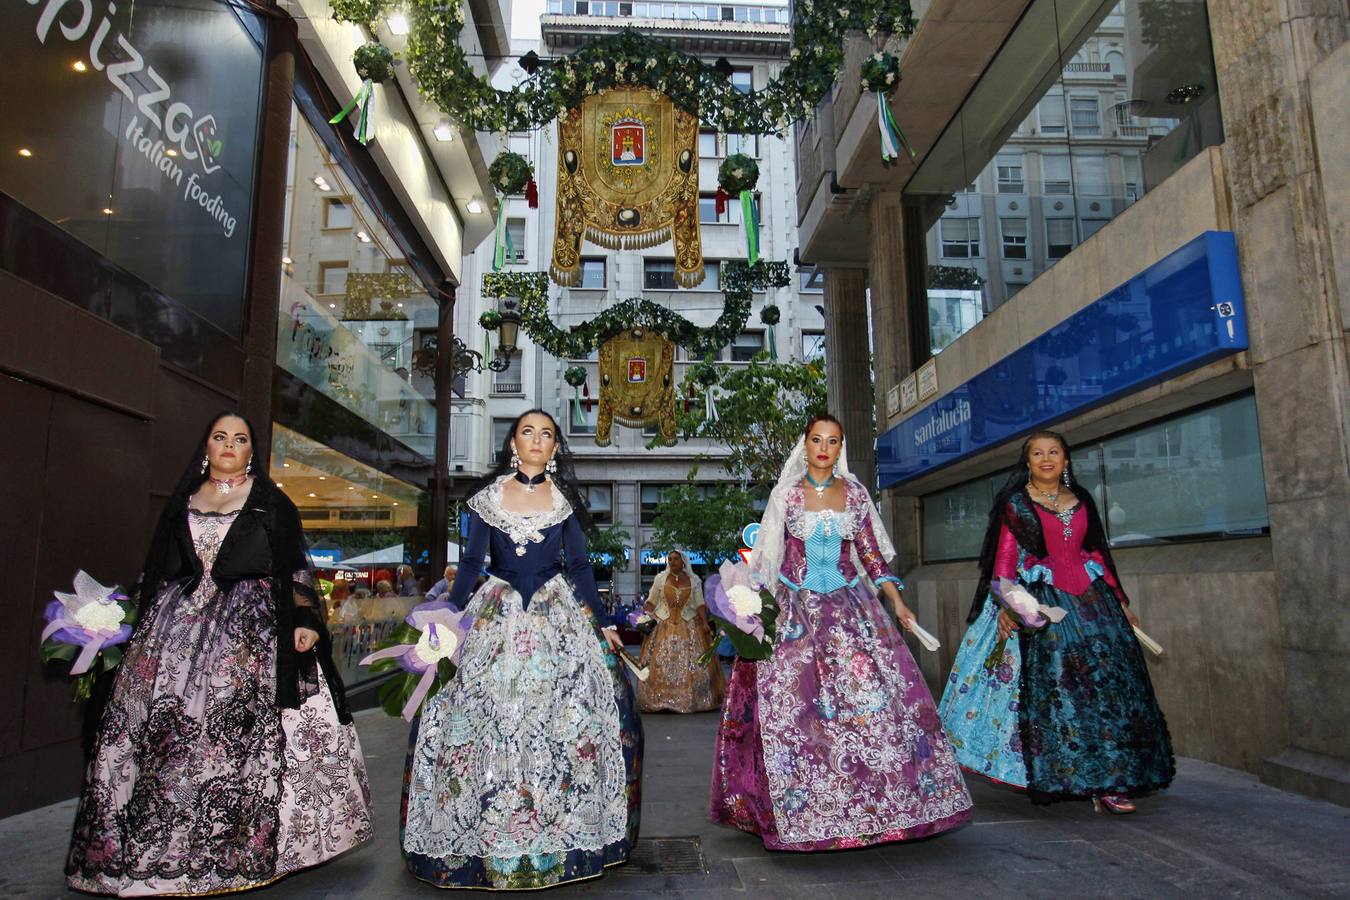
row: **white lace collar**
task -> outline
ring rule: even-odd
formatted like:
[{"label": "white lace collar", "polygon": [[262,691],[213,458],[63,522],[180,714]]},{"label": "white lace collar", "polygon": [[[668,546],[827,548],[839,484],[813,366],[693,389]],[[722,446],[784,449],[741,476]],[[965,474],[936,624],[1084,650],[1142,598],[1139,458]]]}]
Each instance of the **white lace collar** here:
[{"label": "white lace collar", "polygon": [[844,510],[807,510],[804,505],[804,489],[799,483],[791,488],[786,499],[786,522],[788,530],[792,535],[804,541],[808,539],[822,518],[830,517],[833,530],[842,540],[852,540],[860,527],[866,508],[859,494],[865,490],[846,479],[846,501]]},{"label": "white lace collar", "polygon": [[523,513],[508,510],[502,507],[502,486],[504,481],[514,476],[509,474],[501,477],[469,499],[466,504],[482,518],[485,523],[506,533],[519,548],[527,542],[538,543],[544,540],[543,531],[566,520],[574,511],[553,480],[548,482],[552,494],[553,506],[551,510]]}]

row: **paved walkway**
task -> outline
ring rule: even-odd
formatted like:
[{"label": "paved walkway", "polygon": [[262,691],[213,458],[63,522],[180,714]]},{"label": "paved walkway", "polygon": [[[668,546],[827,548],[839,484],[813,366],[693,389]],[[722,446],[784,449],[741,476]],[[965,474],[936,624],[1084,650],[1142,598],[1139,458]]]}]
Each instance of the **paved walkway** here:
[{"label": "paved walkway", "polygon": [[[582,894],[703,898],[744,897],[819,900],[831,898],[1140,897],[1350,897],[1350,810],[1279,791],[1232,770],[1183,758],[1174,788],[1140,803],[1140,812],[1129,817],[1095,816],[1086,802],[1037,808],[1019,795],[971,778],[977,811],[973,825],[931,840],[852,851],[805,855],[765,852],[756,838],[706,821],[709,774],[716,715],[645,716],[646,752],[642,838],[697,836],[704,859],[702,873],[666,874],[619,867],[600,880],[553,890],[548,896]],[[406,726],[374,710],[357,713],[377,808],[377,840],[326,866],[294,876],[256,895],[264,899],[442,897],[406,874],[397,847],[398,793],[404,757]],[[75,896],[64,891],[61,870],[75,804],[71,801],[0,821],[0,898]]]}]

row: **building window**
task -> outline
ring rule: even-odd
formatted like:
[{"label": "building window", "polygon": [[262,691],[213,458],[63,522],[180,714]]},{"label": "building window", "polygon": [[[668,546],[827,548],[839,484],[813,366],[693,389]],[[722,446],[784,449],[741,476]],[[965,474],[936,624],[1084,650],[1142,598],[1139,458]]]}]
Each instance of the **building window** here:
[{"label": "building window", "polygon": [[675,264],[673,260],[650,259],[644,259],[644,290],[676,290],[678,286],[675,279]]},{"label": "building window", "polygon": [[976,218],[953,218],[943,217],[940,222],[941,256],[949,258],[974,258],[980,256],[980,220]]},{"label": "building window", "polygon": [[643,483],[640,487],[640,525],[653,525],[661,500],[661,493],[675,485],[666,483]]},{"label": "building window", "polygon": [[1072,159],[1075,173],[1076,193],[1081,196],[1106,196],[1110,195],[1106,166],[1106,158],[1102,156],[1091,156],[1077,155]]},{"label": "building window", "polygon": [[324,198],[324,223],[323,228],[329,230],[350,229],[353,225],[353,211],[349,200],[345,198]]},{"label": "building window", "polygon": [[1089,238],[1107,224],[1111,220],[1103,218],[1082,218],[1083,241]]},{"label": "building window", "polygon": [[598,412],[598,403],[593,401],[589,404],[590,408],[588,412],[585,400],[578,400],[574,398],[568,398],[568,415],[567,430],[569,435],[595,435]]},{"label": "building window", "polygon": [[799,292],[823,292],[825,274],[823,270],[815,268],[799,272]]},{"label": "building window", "polygon": [[[727,224],[740,225],[743,220],[743,211],[741,202],[739,197],[732,197],[727,200],[724,211],[719,215],[716,211],[716,195],[712,193],[702,193],[699,198],[700,223],[705,224]],[[754,193],[752,201],[757,219],[763,220],[760,209],[761,195]]]},{"label": "building window", "polygon": [[[1074,473],[1099,502],[1111,547],[1167,542],[1258,535],[1269,530],[1264,477],[1254,398],[1248,395],[1127,431],[1092,446],[1075,448]],[[1008,474],[1002,471],[922,498],[924,562],[977,558],[994,495]]]},{"label": "building window", "polygon": [[1072,194],[1071,168],[1070,159],[1067,155],[1059,154],[1046,154],[1041,156],[1043,188],[1043,193],[1048,195],[1055,194]]},{"label": "building window", "polygon": [[759,155],[759,149],[758,136],[754,134],[726,134],[725,139],[726,155],[740,153],[756,159]]},{"label": "building window", "polygon": [[765,345],[765,333],[761,331],[750,331],[740,333],[734,340],[730,349],[732,362],[749,362],[758,354],[764,351]]},{"label": "building window", "polygon": [[730,82],[733,89],[742,94],[748,94],[752,92],[753,88],[753,70],[748,68],[737,68],[732,71]]},{"label": "building window", "polygon": [[586,484],[580,486],[593,522],[598,525],[610,525],[613,521],[612,484]]},{"label": "building window", "polygon": [[1066,134],[1066,120],[1063,94],[1057,91],[1045,95],[1038,104],[1037,109],[1040,134],[1049,136]]},{"label": "building window", "polygon": [[826,356],[825,334],[821,332],[802,332],[802,339],[803,346],[802,353],[803,362],[810,362],[818,360],[824,360]]},{"label": "building window", "polygon": [[494,461],[497,454],[506,443],[515,420],[511,418],[492,418],[492,444],[490,448],[489,459]]},{"label": "building window", "polygon": [[1101,132],[1099,105],[1099,97],[1094,96],[1070,96],[1070,110],[1072,130],[1075,136],[1100,136]]},{"label": "building window", "polygon": [[1023,260],[1028,258],[1028,247],[1027,220],[1020,218],[1009,219],[1005,218],[1000,220],[1002,239],[1002,254],[1004,259],[1016,259]]},{"label": "building window", "polygon": [[709,291],[721,290],[720,280],[721,262],[718,260],[704,260],[705,278],[697,287],[698,290]]},{"label": "building window", "polygon": [[1025,184],[1023,162],[1022,156],[1014,157],[999,157],[996,163],[997,183],[997,192],[1001,194],[1020,194],[1025,193]]},{"label": "building window", "polygon": [[581,264],[580,280],[576,287],[583,289],[595,289],[602,290],[607,288],[606,258],[582,258]]},{"label": "building window", "polygon": [[720,155],[718,151],[718,136],[716,132],[703,130],[699,132],[698,141],[698,153],[700,158],[717,159]]},{"label": "building window", "polygon": [[511,353],[509,366],[505,371],[493,373],[492,394],[519,395],[523,393],[522,374],[522,353],[518,350]]},{"label": "building window", "polygon": [[1129,154],[1122,158],[1124,174],[1124,197],[1127,203],[1131,203],[1137,200],[1142,192],[1141,157],[1136,154]]},{"label": "building window", "polygon": [[1062,218],[1046,219],[1047,247],[1047,258],[1052,259],[1058,259],[1068,255],[1074,245],[1074,220]]},{"label": "building window", "polygon": [[319,264],[320,274],[319,293],[326,295],[336,295],[345,294],[345,286],[349,267],[347,262],[322,262]]},{"label": "building window", "polygon": [[506,233],[506,245],[505,250],[507,262],[520,264],[526,262],[526,236],[525,219],[512,218],[507,220]]}]

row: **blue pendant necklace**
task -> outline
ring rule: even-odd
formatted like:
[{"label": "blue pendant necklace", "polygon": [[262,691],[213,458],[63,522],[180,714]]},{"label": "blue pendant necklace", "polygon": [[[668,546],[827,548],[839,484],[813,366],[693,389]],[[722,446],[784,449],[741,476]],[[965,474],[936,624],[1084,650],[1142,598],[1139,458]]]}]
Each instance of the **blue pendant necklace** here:
[{"label": "blue pendant necklace", "polygon": [[832,474],[822,483],[815,480],[811,475],[809,471],[804,473],[805,478],[819,497],[823,496],[823,493],[836,481],[836,477]]}]

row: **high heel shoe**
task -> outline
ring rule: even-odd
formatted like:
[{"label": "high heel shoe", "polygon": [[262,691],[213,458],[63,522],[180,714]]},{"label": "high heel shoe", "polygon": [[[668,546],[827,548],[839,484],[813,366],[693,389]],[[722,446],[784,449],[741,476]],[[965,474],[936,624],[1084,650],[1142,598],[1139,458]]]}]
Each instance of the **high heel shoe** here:
[{"label": "high heel shoe", "polygon": [[1121,815],[1133,813],[1138,809],[1131,800],[1123,795],[1108,794],[1093,797],[1092,799],[1095,813],[1101,813],[1104,809],[1114,815]]}]

